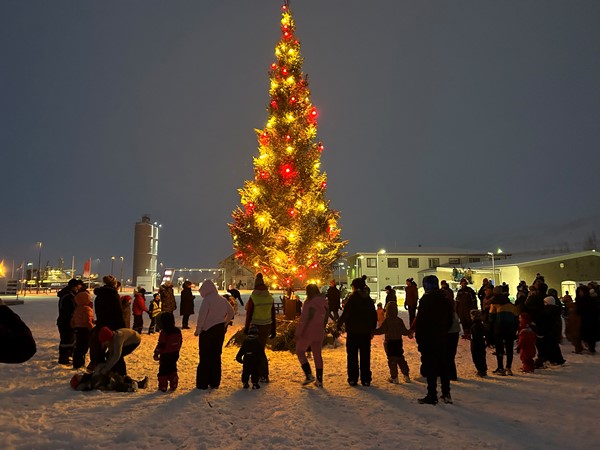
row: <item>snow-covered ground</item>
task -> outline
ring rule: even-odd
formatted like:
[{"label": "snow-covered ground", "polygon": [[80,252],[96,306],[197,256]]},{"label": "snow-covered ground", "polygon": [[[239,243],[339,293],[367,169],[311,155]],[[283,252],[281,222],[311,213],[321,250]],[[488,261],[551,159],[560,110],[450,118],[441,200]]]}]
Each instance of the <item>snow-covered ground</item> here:
[{"label": "snow-covered ground", "polygon": [[[38,353],[23,365],[0,365],[0,447],[5,449],[106,448],[116,449],[301,448],[407,449],[430,448],[536,448],[600,448],[600,431],[598,427],[600,356],[572,354],[570,345],[562,346],[568,365],[524,375],[515,370],[515,376],[476,379],[467,341],[460,341],[457,359],[459,381],[452,384],[453,405],[419,405],[416,400],[425,394],[425,381],[419,378],[419,356],[413,340],[405,340],[406,354],[414,381],[410,384],[393,385],[387,382],[388,370],[380,336],[374,337],[372,345],[372,368],[374,376],[372,387],[350,387],[346,382],[344,337],[338,347],[324,349],[324,387],[301,386],[302,374],[295,354],[268,351],[272,382],[255,391],[241,389],[241,366],[233,360],[238,347],[223,348],[223,379],[220,390],[200,391],[194,388],[198,344],[192,330],[183,330],[184,342],[179,363],[180,387],[174,394],[157,391],[157,363],[151,357],[158,335],[144,335],[140,348],[127,359],[129,373],[135,378],[150,375],[149,389],[131,393],[73,391],[68,384],[74,372],[57,364],[56,299],[49,297],[32,297],[25,304],[12,307],[31,328],[38,344]],[[244,322],[239,314],[228,336]],[[488,367],[495,368],[494,356],[488,354]],[[520,367],[518,355],[513,368]]]}]

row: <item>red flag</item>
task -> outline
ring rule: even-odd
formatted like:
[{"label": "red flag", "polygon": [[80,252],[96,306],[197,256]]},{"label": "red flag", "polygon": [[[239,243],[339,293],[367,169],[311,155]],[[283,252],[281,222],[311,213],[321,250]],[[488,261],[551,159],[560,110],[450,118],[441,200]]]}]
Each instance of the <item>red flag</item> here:
[{"label": "red flag", "polygon": [[84,278],[88,278],[90,277],[91,259],[91,258],[87,260],[86,260],[84,264],[84,268],[83,275]]}]

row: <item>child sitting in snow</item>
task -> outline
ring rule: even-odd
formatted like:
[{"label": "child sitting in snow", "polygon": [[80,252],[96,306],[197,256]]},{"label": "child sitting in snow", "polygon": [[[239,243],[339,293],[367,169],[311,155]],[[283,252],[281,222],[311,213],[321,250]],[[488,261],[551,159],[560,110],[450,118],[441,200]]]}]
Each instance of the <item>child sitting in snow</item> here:
[{"label": "child sitting in snow", "polygon": [[248,330],[248,334],[236,356],[236,360],[243,365],[242,378],[243,388],[246,389],[250,386],[248,382],[251,378],[252,384],[252,389],[260,389],[259,380],[261,360],[267,356],[264,353],[264,349],[261,345],[258,339],[258,329],[255,325],[251,325]]},{"label": "child sitting in snow", "polygon": [[520,357],[523,364],[521,371],[534,373],[535,365],[534,359],[536,355],[536,333],[530,328],[531,320],[529,313],[521,313],[519,317],[519,325],[520,331],[519,331],[517,351],[520,353]]},{"label": "child sitting in snow", "polygon": [[[70,380],[70,384],[73,389],[80,391],[87,391],[95,389],[104,390],[112,390],[118,392],[135,392],[139,389],[144,389],[147,387],[148,377],[144,377],[144,379],[137,381],[126,375],[122,376],[114,372],[107,374],[101,374],[97,371],[93,373],[88,372],[75,374]],[[103,363],[98,363],[97,368],[103,367]]]},{"label": "child sitting in snow", "polygon": [[413,335],[411,331],[407,329],[402,319],[398,317],[397,302],[389,302],[386,306],[385,312],[386,316],[380,327],[372,333],[378,335],[385,334],[384,347],[388,360],[388,364],[390,371],[390,377],[388,381],[394,384],[398,384],[398,366],[404,377],[404,383],[410,383],[409,368],[404,355],[402,336],[407,336],[412,339]]},{"label": "child sitting in snow", "polygon": [[380,302],[381,303],[377,303],[377,308],[376,313],[377,311],[377,328],[380,328],[385,318],[385,311],[384,311],[382,303]]},{"label": "child sitting in snow", "polygon": [[173,391],[177,388],[178,384],[177,362],[182,344],[182,334],[180,329],[175,326],[175,320],[174,315],[170,312],[166,312],[161,315],[162,329],[160,333],[157,345],[154,351],[154,360],[159,361],[158,384],[158,389],[165,393],[170,382],[170,390]]},{"label": "child sitting in snow", "polygon": [[477,375],[481,377],[487,376],[486,347],[486,327],[482,320],[482,313],[480,310],[474,309],[469,312],[472,320],[472,324],[470,328],[471,338],[470,346],[471,350],[472,359],[477,371]]}]

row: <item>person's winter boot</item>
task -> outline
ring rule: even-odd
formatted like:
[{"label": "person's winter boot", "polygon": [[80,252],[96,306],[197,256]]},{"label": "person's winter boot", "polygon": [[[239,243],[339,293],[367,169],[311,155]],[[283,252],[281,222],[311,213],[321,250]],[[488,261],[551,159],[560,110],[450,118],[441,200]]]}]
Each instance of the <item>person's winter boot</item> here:
[{"label": "person's winter boot", "polygon": [[311,368],[309,362],[302,364],[302,368],[305,374],[305,379],[302,384],[306,385],[314,381],[315,379],[311,372]]},{"label": "person's winter boot", "polygon": [[395,377],[389,377],[388,380],[390,383],[395,384],[399,384],[398,378],[397,377],[393,378]]},{"label": "person's winter boot", "polygon": [[452,398],[449,392],[445,394],[444,393],[441,397],[441,400],[446,404],[451,404],[453,403]]},{"label": "person's winter boot", "polygon": [[259,383],[254,383],[253,382],[252,387],[253,390],[260,389],[260,387]]},{"label": "person's winter boot", "polygon": [[69,357],[69,350],[67,347],[59,346],[59,356],[58,363],[64,365],[68,365],[70,364]]},{"label": "person's winter boot", "polygon": [[315,385],[319,387],[322,387],[323,385],[323,369],[318,369],[317,367],[316,372],[316,378]]},{"label": "person's winter boot", "polygon": [[146,388],[148,384],[148,376],[145,376],[142,380],[138,381],[137,384],[139,389],[146,389]]},{"label": "person's winter boot", "polygon": [[419,399],[418,398],[418,403],[421,404],[427,404],[436,405],[438,402],[437,396],[434,397],[434,396],[427,395],[426,397]]},{"label": "person's winter boot", "polygon": [[403,378],[405,383],[411,383],[411,380],[409,375],[404,375]]}]

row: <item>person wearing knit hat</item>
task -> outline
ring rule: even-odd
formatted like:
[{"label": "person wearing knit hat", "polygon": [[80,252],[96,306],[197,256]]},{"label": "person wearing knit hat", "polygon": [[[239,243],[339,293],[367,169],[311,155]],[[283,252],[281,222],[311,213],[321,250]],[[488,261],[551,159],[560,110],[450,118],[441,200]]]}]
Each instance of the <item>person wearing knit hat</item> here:
[{"label": "person wearing knit hat", "polygon": [[111,331],[108,327],[104,327],[100,329],[98,336],[101,344],[105,344],[112,339],[114,334],[112,330]]},{"label": "person wearing knit hat", "polygon": [[108,348],[108,356],[105,364],[99,365],[99,372],[102,374],[107,374],[112,371],[123,376],[127,375],[126,365],[124,359],[124,357],[130,354],[138,347],[141,342],[141,335],[132,329],[126,328],[118,329],[114,331],[107,327],[102,327],[98,334],[98,338],[102,346]]},{"label": "person wearing knit hat", "polygon": [[389,285],[387,285],[384,289],[386,293],[385,304],[386,307],[388,303],[394,301],[392,302],[397,302],[397,300],[396,291]]},{"label": "person wearing knit hat", "polygon": [[259,382],[260,370],[263,358],[266,358],[263,347],[258,340],[259,331],[256,325],[250,325],[247,336],[241,346],[239,351],[236,356],[236,361],[243,365],[241,381],[244,389],[250,388],[249,381],[252,381],[252,389],[259,389],[260,387]]},{"label": "person wearing knit hat", "polygon": [[530,328],[531,318],[529,314],[525,312],[522,312],[519,317],[520,329],[518,337],[518,343],[517,347],[522,363],[521,371],[527,373],[533,373],[535,369],[535,363],[534,359],[536,354],[536,333]]},{"label": "person wearing knit hat", "polygon": [[470,339],[470,328],[472,323],[471,320],[470,311],[477,308],[477,297],[475,292],[472,288],[468,286],[468,282],[466,278],[462,278],[460,281],[460,288],[456,294],[456,312],[458,315],[463,331],[463,339]]},{"label": "person wearing knit hat", "polygon": [[479,377],[483,377],[487,376],[486,347],[486,340],[487,328],[483,322],[481,311],[477,309],[470,310],[470,315],[472,320],[472,324],[470,329],[471,335],[470,347],[472,359]]},{"label": "person wearing knit hat", "polygon": [[73,353],[75,342],[75,333],[71,326],[71,322],[76,305],[74,300],[75,296],[79,291],[83,285],[83,281],[76,279],[70,279],[66,287],[62,289],[56,294],[59,299],[58,306],[59,313],[56,321],[60,338],[58,364],[69,365]]},{"label": "person wearing knit hat", "polygon": [[[513,350],[516,333],[518,329],[518,311],[514,304],[509,301],[508,294],[504,292],[501,286],[494,287],[494,299],[490,305],[489,321],[494,334],[494,339],[496,350],[496,357],[498,366],[494,373],[502,376],[507,375],[512,375]],[[506,366],[503,359],[506,354]]]},{"label": "person wearing knit hat", "polygon": [[553,365],[561,365],[565,362],[559,345],[562,335],[562,308],[556,304],[556,300],[553,296],[549,295],[543,299],[544,305],[543,314],[537,324],[539,334],[544,335],[539,339],[538,356],[538,360],[536,360],[536,366],[539,367],[546,361]]},{"label": "person wearing knit hat", "polygon": [[[276,335],[276,326],[274,301],[272,296],[264,282],[262,273],[257,273],[255,281],[254,288],[246,305],[246,316],[244,332],[247,334],[251,325],[255,325],[258,329],[259,334],[258,339],[263,349],[265,348],[268,338],[273,339]],[[262,357],[260,372],[260,382],[269,383],[269,373],[268,360]]]}]

